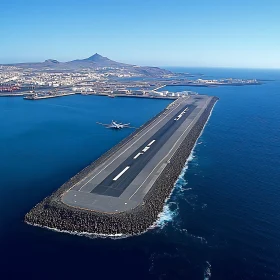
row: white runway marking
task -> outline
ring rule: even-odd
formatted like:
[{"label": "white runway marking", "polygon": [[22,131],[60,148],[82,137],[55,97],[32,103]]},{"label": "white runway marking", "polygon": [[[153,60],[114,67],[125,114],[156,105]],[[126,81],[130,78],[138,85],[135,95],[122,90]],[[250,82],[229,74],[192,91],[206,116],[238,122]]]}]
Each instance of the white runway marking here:
[{"label": "white runway marking", "polygon": [[183,116],[183,114],[187,113],[185,112],[188,111],[188,107],[180,113],[174,120],[177,121]]},{"label": "white runway marking", "polygon": [[[101,170],[95,175],[91,178],[78,189],[79,192],[86,184],[87,184],[91,181],[97,176],[106,168],[113,162],[117,159],[129,149],[150,131],[157,125],[161,122],[167,117],[175,110],[180,106],[182,101],[174,108],[171,109],[173,110],[168,110],[167,115],[166,115],[158,120],[153,126],[148,129],[144,134],[139,137],[128,147],[121,153],[109,163]],[[71,188],[66,191],[67,192],[74,188],[76,185],[80,183],[81,182],[78,182],[71,187]]]},{"label": "white runway marking", "polygon": [[146,146],[142,151],[145,152],[151,147]]},{"label": "white runway marking", "polygon": [[[169,154],[173,152],[173,150],[182,137],[185,137],[184,134],[189,128],[193,123],[193,122],[197,120],[198,116],[197,114],[196,118],[194,118],[188,126],[182,133],[181,135],[177,140],[171,149],[168,153],[168,154],[163,157],[162,159],[150,173],[146,178],[144,181],[137,189],[129,198],[129,200],[133,197],[144,184],[150,176],[159,166],[168,156],[169,158]],[[206,102],[203,107],[204,108],[201,108],[200,112],[206,108],[208,104],[207,102]],[[199,116],[200,118],[200,115]],[[205,124],[206,126],[206,123]]]},{"label": "white runway marking", "polygon": [[127,166],[124,170],[117,175],[113,180],[116,181],[131,167]]},{"label": "white runway marking", "polygon": [[148,145],[149,146],[153,144],[156,140],[152,140]]},{"label": "white runway marking", "polygon": [[137,159],[141,154],[142,156],[142,153],[138,153],[133,159]]}]

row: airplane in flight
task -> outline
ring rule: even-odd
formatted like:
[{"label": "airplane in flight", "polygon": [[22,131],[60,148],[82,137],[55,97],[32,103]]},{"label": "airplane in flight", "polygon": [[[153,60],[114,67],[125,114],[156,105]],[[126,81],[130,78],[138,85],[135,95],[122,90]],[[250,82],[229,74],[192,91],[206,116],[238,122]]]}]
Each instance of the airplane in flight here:
[{"label": "airplane in flight", "polygon": [[136,127],[131,127],[130,124],[130,123],[125,124],[119,123],[115,121],[111,120],[113,121],[109,124],[105,124],[98,122],[96,123],[104,126],[107,128],[116,129],[131,128],[135,128]]}]

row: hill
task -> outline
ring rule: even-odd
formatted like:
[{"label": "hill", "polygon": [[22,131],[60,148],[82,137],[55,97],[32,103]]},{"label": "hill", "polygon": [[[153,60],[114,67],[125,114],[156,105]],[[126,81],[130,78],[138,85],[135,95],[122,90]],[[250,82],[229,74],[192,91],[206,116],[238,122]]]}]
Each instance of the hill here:
[{"label": "hill", "polygon": [[171,74],[171,72],[167,70],[158,67],[140,66],[128,64],[117,62],[101,55],[97,53],[85,59],[78,59],[66,62],[60,62],[56,60],[52,59],[48,59],[43,62],[29,63],[6,64],[6,65],[19,67],[24,69],[29,68],[39,71],[50,70],[61,70],[78,71],[84,69],[90,69],[111,68],[115,68],[122,69],[128,72],[138,74],[142,76],[151,76],[155,77]]}]

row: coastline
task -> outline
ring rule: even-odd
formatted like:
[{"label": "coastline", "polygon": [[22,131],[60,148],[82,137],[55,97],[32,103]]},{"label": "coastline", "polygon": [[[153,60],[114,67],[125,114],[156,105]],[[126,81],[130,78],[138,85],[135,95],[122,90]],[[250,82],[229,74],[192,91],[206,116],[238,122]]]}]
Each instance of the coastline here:
[{"label": "coastline", "polygon": [[74,93],[65,93],[63,94],[50,95],[34,96],[26,96],[22,99],[29,100],[38,100],[43,99],[56,98],[65,96],[74,95],[76,94]]},{"label": "coastline", "polygon": [[[168,202],[173,194],[176,188],[176,185],[180,178],[185,175],[186,171],[188,167],[188,163],[192,160],[193,156],[193,153],[197,145],[199,139],[202,135],[205,129],[207,124],[210,119],[214,109],[215,103],[211,110],[207,120],[204,125],[203,129],[201,130],[200,134],[197,138],[195,143],[189,155],[186,160],[185,164],[182,169],[180,174],[174,184],[174,186],[168,197],[166,198],[164,206],[168,206]],[[164,213],[164,207],[163,210],[160,214],[159,212],[158,218],[150,228],[152,229],[157,227],[160,226],[158,223]]]}]

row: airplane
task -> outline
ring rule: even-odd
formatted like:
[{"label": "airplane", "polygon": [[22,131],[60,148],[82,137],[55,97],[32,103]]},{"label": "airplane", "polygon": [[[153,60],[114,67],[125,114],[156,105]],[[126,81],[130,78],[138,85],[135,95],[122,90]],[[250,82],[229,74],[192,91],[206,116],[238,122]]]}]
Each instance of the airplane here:
[{"label": "airplane", "polygon": [[109,124],[105,124],[98,122],[96,123],[104,126],[107,128],[116,129],[131,128],[135,128],[136,127],[131,127],[130,124],[131,123],[124,124],[120,123],[116,123],[118,122],[111,120],[113,121]]}]

